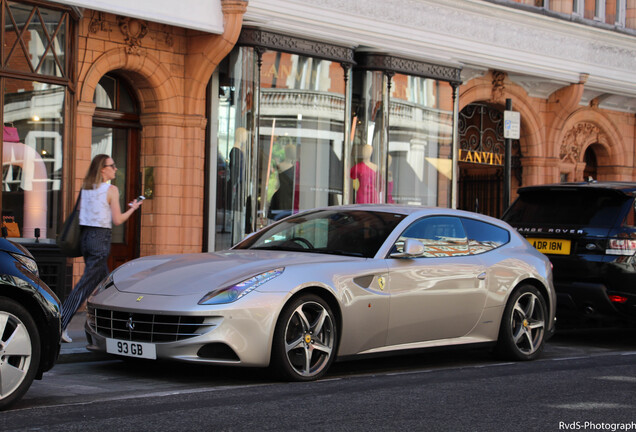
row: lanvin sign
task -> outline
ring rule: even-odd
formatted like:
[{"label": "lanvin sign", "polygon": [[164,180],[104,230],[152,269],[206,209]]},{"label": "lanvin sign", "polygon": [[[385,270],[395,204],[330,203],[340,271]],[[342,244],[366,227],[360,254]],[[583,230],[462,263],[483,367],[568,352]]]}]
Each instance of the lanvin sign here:
[{"label": "lanvin sign", "polygon": [[505,155],[482,151],[468,150],[460,149],[459,154],[459,161],[462,162],[499,166],[504,166],[504,156]]}]

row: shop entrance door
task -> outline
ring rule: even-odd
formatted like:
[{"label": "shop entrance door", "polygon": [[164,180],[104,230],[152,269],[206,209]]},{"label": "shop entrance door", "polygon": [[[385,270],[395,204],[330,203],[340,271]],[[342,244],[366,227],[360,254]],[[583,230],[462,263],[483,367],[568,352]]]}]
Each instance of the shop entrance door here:
[{"label": "shop entrance door", "polygon": [[[503,136],[503,112],[490,105],[474,103],[465,107],[459,114],[459,142],[460,146],[459,163],[458,196],[458,208],[500,218],[505,210],[508,204],[503,202],[503,175],[505,156],[505,140]],[[513,190],[520,185],[520,146],[518,140],[512,140],[512,183]]]},{"label": "shop entrance door", "polygon": [[[139,115],[137,109],[138,105],[130,88],[124,80],[117,76],[111,75],[105,75],[100,81],[95,93],[95,102],[97,106],[93,119],[92,138],[92,156],[103,153],[111,156],[117,167],[116,178],[110,183],[118,187],[120,195],[120,207],[124,213],[128,208],[128,203],[141,194],[140,157],[140,130]],[[123,225],[113,226],[111,250],[108,264],[110,271],[128,261],[139,256],[140,212],[135,212]]]},{"label": "shop entrance door", "polygon": [[[117,167],[116,178],[110,183],[118,187],[120,194],[120,206],[123,212],[127,210],[129,202],[139,195],[141,190],[140,182],[138,152],[138,131],[135,129],[119,127],[108,127],[93,125],[93,145],[97,142],[103,144],[107,141],[110,151],[104,148],[95,154],[104,153],[109,154],[113,159]],[[112,270],[122,264],[138,256],[139,218],[140,213],[136,212],[124,224],[117,226],[113,225],[111,251],[109,259],[109,269]]]}]

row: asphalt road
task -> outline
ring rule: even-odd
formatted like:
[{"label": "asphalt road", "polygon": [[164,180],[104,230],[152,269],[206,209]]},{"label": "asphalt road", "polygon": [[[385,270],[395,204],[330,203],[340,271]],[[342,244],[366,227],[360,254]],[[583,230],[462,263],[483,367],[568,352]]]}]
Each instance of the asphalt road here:
[{"label": "asphalt road", "polygon": [[299,430],[360,431],[364,430],[489,431],[636,430],[636,333],[632,330],[604,330],[600,331],[575,331],[558,335],[548,345],[542,359],[532,362],[516,363],[500,362],[483,350],[460,350],[338,363],[324,380],[312,383],[282,383],[271,380],[265,371],[258,370],[184,365],[172,363],[107,361],[60,364],[33,385],[21,403],[11,411],[0,414],[0,430],[87,431],[164,431],[215,430],[228,431]]}]

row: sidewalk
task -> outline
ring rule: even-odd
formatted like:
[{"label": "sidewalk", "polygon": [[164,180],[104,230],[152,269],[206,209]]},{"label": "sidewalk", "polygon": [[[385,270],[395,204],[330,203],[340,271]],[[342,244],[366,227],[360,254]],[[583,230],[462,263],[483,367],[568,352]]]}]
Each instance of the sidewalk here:
[{"label": "sidewalk", "polygon": [[88,351],[86,348],[87,343],[84,329],[84,325],[86,320],[86,311],[76,312],[67,329],[69,336],[72,338],[73,342],[69,343],[62,342],[60,354],[56,363],[67,363],[102,360],[108,357],[104,354]]}]

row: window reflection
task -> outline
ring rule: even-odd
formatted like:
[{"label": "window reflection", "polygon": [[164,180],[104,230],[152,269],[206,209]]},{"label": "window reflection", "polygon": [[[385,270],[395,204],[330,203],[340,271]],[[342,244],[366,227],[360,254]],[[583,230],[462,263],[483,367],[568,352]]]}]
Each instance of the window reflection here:
[{"label": "window reflection", "polygon": [[446,207],[450,206],[452,167],[452,89],[449,83],[436,80],[400,74],[395,74],[392,79],[391,94],[391,103],[389,116],[389,142],[388,146],[389,156],[388,176],[391,193],[391,200],[399,204],[441,206]]},{"label": "window reflection", "polygon": [[[383,90],[385,83],[383,72],[363,71],[355,71],[354,76],[354,83],[352,107],[352,113],[353,117],[351,134],[353,138],[352,143],[352,166],[349,173],[352,180],[353,194],[353,202],[359,204],[380,202],[380,197],[383,190],[383,177],[379,171],[380,159],[380,150],[383,146],[383,131],[385,124],[383,113]],[[386,202],[393,202],[390,191]]]},{"label": "window reflection", "polygon": [[409,226],[400,237],[396,243],[394,251],[399,252],[403,252],[403,247],[405,239],[415,239],[421,242],[424,246],[424,251],[421,256],[424,257],[445,257],[469,255],[468,240],[464,231],[462,224],[458,218],[440,216],[442,217],[429,217],[418,220]]},{"label": "window reflection", "polygon": [[248,192],[251,175],[250,163],[251,153],[254,91],[254,77],[256,69],[256,62],[253,48],[240,48],[233,51],[227,59],[223,61],[219,67],[218,98],[218,119],[217,154],[212,156],[212,161],[216,160],[216,221],[215,250],[226,249],[243,239],[246,233],[251,233],[252,217],[251,197]]},{"label": "window reflection", "polygon": [[259,170],[259,216],[261,226],[269,223],[264,219],[277,220],[300,210],[342,203],[342,177],[343,167],[345,88],[344,71],[341,65],[336,62],[274,51],[268,51],[262,55],[260,105]]},{"label": "window reflection", "polygon": [[54,239],[57,225],[57,209],[61,202],[61,184],[63,160],[63,138],[64,104],[65,92],[64,87],[45,83],[12,79],[5,79],[4,104],[2,213],[4,222],[11,223],[13,228],[11,236],[18,237],[33,238],[37,228],[42,239]]}]

